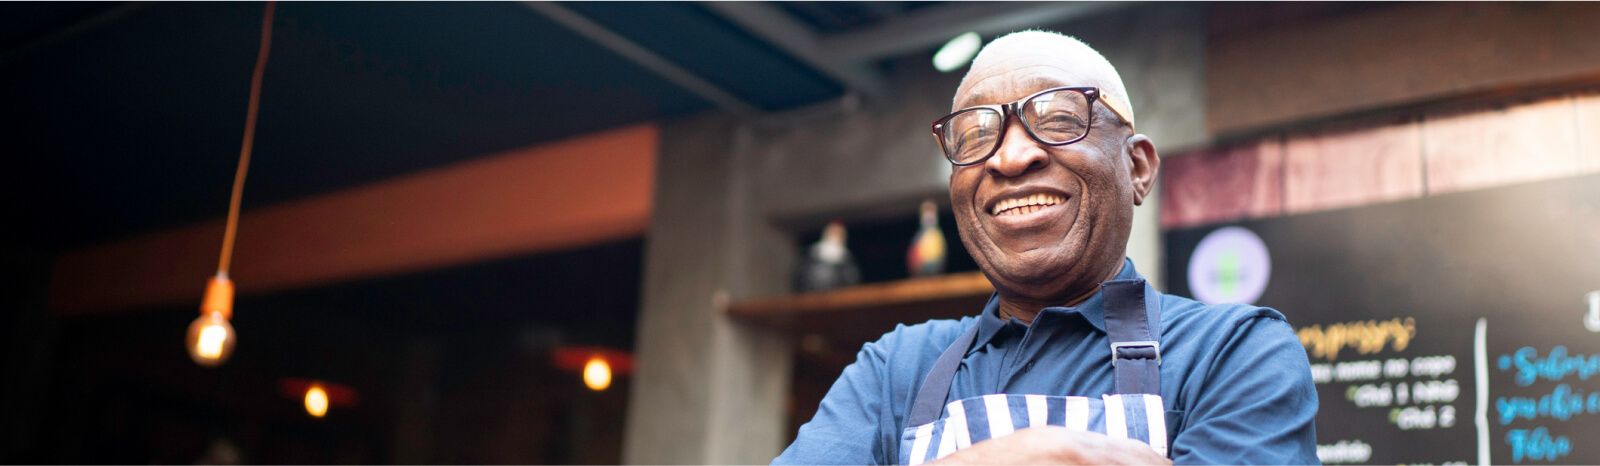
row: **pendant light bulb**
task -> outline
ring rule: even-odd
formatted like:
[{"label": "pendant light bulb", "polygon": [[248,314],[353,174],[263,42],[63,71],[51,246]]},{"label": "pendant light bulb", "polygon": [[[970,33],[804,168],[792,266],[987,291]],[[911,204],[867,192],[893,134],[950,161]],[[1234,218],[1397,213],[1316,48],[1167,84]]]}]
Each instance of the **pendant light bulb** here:
[{"label": "pendant light bulb", "polygon": [[236,341],[234,330],[230,324],[234,294],[234,286],[228,277],[240,211],[242,192],[249,165],[259,107],[261,84],[270,48],[272,27],[276,2],[268,1],[265,6],[262,21],[260,47],[252,78],[239,161],[235,175],[225,227],[217,273],[208,283],[201,307],[201,315],[189,326],[186,345],[192,359],[202,367],[217,367],[231,357]]},{"label": "pendant light bulb", "polygon": [[209,281],[201,309],[201,315],[189,325],[186,341],[186,347],[195,363],[204,367],[216,367],[225,362],[231,355],[236,343],[235,332],[229,321],[231,315],[234,290],[231,281],[220,273]]}]

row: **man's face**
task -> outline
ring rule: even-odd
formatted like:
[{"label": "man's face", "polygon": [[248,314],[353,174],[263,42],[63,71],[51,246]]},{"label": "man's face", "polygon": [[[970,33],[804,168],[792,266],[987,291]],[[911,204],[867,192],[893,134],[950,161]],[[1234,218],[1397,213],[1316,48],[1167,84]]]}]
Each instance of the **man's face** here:
[{"label": "man's face", "polygon": [[[1130,128],[1097,102],[1087,138],[1066,146],[1044,146],[1028,136],[1020,121],[1012,115],[999,150],[984,163],[954,168],[950,178],[952,205],[963,244],[1001,292],[1012,297],[1047,302],[1060,302],[1105,280],[1119,269],[1126,246],[1136,197],[1127,150]],[[1092,75],[1051,50],[1029,50],[1022,46],[993,51],[967,75],[958,91],[953,109],[1013,102],[1045,89],[1066,86],[1095,86],[1108,89],[1102,77]],[[1044,206],[996,212],[1019,199],[1040,203]]]}]

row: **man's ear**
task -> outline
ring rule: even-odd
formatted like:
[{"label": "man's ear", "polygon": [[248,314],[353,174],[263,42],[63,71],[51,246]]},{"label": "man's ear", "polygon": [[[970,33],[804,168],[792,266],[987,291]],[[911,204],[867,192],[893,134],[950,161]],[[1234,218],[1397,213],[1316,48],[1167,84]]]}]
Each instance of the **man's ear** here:
[{"label": "man's ear", "polygon": [[1130,158],[1129,169],[1129,174],[1134,193],[1134,205],[1142,205],[1144,200],[1153,189],[1161,161],[1150,138],[1142,134],[1135,134],[1127,140],[1127,152]]}]

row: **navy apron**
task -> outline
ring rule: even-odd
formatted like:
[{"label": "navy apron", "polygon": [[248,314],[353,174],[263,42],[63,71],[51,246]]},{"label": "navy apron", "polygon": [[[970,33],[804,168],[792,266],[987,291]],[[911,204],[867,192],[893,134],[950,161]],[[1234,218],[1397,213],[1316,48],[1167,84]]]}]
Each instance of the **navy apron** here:
[{"label": "navy apron", "polygon": [[920,388],[901,438],[898,464],[913,465],[934,460],[981,441],[1006,435],[1024,427],[1054,425],[1102,433],[1114,438],[1131,438],[1150,444],[1160,455],[1167,456],[1167,429],[1163,402],[1160,396],[1159,355],[1160,307],[1159,294],[1142,279],[1104,281],[1101,291],[1105,305],[1105,322],[1114,369],[1115,393],[1095,397],[1024,394],[991,394],[945,403],[960,361],[975,341],[979,325],[973,325],[942,353]]}]

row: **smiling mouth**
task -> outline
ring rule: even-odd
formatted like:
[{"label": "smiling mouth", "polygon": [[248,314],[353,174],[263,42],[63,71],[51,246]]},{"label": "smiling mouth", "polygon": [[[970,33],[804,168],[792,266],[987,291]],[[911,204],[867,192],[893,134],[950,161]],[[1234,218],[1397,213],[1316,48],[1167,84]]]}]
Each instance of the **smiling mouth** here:
[{"label": "smiling mouth", "polygon": [[1036,194],[1028,196],[1001,201],[994,206],[991,213],[996,216],[1021,215],[1032,213],[1044,208],[1065,202],[1065,198],[1057,195],[1047,194]]}]

